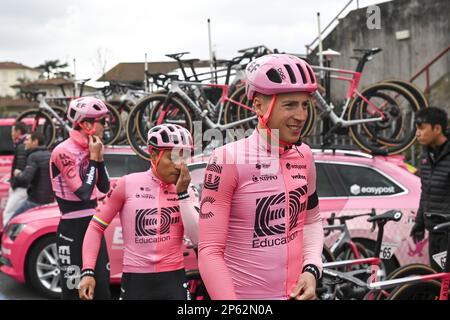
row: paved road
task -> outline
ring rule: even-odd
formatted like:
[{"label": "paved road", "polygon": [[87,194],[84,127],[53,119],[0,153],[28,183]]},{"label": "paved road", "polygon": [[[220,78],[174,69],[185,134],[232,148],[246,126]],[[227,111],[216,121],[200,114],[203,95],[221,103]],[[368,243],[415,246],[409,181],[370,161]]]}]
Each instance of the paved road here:
[{"label": "paved road", "polygon": [[[43,300],[48,299],[35,293],[28,285],[19,283],[1,272],[0,273],[0,300]],[[111,286],[111,292],[114,299],[118,299],[120,292],[120,286]]]},{"label": "paved road", "polygon": [[24,284],[21,284],[4,274],[0,272],[0,300],[40,300],[44,299],[44,298],[35,293],[30,287]]}]

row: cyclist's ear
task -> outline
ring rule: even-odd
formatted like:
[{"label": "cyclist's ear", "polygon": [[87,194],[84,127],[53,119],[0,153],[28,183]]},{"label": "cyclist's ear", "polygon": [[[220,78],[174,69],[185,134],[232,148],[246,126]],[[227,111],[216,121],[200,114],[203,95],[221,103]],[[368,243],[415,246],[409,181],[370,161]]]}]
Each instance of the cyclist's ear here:
[{"label": "cyclist's ear", "polygon": [[260,117],[264,116],[264,115],[267,110],[265,110],[264,111],[264,107],[268,108],[265,105],[263,96],[256,94],[254,97],[253,102],[253,106],[256,112],[256,114]]}]

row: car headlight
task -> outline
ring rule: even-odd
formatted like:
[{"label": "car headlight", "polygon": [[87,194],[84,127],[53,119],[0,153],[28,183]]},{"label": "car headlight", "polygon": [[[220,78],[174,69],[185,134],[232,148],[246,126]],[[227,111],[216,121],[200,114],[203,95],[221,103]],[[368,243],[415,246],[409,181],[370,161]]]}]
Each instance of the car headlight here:
[{"label": "car headlight", "polygon": [[14,241],[23,229],[24,229],[25,225],[26,224],[10,224],[6,233],[9,238]]}]

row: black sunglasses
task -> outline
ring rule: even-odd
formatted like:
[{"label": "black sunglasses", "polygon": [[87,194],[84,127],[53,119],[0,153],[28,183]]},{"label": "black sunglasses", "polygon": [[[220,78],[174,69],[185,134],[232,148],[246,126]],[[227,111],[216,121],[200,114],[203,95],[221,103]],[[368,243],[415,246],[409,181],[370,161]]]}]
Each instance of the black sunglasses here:
[{"label": "black sunglasses", "polygon": [[106,123],[106,118],[99,118],[101,119],[97,119],[93,122],[99,123],[104,126]]}]

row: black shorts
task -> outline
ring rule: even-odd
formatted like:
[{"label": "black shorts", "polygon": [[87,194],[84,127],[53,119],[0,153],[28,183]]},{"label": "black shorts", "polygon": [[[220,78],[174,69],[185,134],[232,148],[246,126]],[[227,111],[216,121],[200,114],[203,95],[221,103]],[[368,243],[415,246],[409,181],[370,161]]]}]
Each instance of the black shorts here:
[{"label": "black shorts", "polygon": [[[79,299],[78,286],[80,280],[80,276],[82,268],[82,247],[85,234],[92,217],[86,217],[74,219],[61,219],[58,227],[57,234],[58,261],[61,271],[62,300],[75,300]],[[105,239],[103,236],[95,269],[96,289],[95,287],[94,299],[103,300],[111,298],[110,289],[110,280],[109,261]]]},{"label": "black shorts", "polygon": [[154,273],[123,273],[122,278],[120,300],[190,300],[186,275],[184,269],[174,271]]}]

